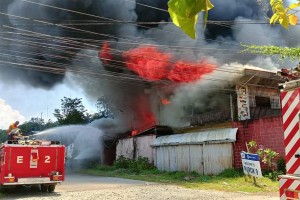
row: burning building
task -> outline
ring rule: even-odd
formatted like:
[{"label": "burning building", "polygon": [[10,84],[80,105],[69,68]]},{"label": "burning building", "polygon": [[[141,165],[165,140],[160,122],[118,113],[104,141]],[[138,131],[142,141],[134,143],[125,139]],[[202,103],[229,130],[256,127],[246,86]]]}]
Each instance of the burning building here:
[{"label": "burning building", "polygon": [[[207,118],[215,118],[216,114],[203,118],[197,117],[208,112],[230,109],[230,95],[238,80],[244,76],[245,66],[256,66],[275,71],[280,67],[274,58],[262,58],[256,55],[239,54],[242,49],[240,43],[248,44],[297,45],[291,38],[296,38],[300,36],[292,30],[285,32],[262,22],[269,13],[267,7],[251,0],[240,1],[233,0],[229,3],[219,0],[213,1],[215,7],[209,14],[208,22],[205,29],[199,24],[197,28],[197,39],[193,40],[189,38],[171,23],[167,8],[167,0],[139,0],[133,1],[113,0],[63,0],[27,1],[19,0],[1,0],[1,22],[0,33],[2,42],[0,48],[0,79],[7,84],[18,82],[25,84],[29,87],[51,90],[57,85],[67,83],[74,88],[81,88],[86,96],[94,103],[100,96],[104,96],[112,103],[114,113],[123,132],[130,130],[137,134],[154,125],[168,125],[174,127],[183,127],[208,123]],[[258,97],[250,102],[258,103],[266,100]],[[106,133],[112,136],[120,132],[112,130]],[[252,82],[261,74],[252,74]],[[283,63],[287,66],[292,66],[292,63]],[[224,112],[228,119],[228,112]]]}]

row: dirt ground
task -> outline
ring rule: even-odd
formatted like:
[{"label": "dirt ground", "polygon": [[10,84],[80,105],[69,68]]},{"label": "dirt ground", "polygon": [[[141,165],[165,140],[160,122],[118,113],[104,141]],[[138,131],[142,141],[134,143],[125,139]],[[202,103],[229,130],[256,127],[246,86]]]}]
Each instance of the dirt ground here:
[{"label": "dirt ground", "polygon": [[126,200],[147,200],[151,199],[156,200],[207,200],[207,199],[214,200],[254,200],[258,199],[263,200],[275,200],[279,199],[278,194],[274,193],[254,195],[246,193],[233,193],[216,191],[200,190],[189,189],[177,186],[155,183],[117,178],[103,177],[98,177],[83,175],[68,174],[65,181],[61,185],[57,185],[56,189],[54,193],[43,193],[38,190],[38,188],[26,188],[16,191],[9,191],[3,194],[2,199],[38,200],[42,199],[71,200],[78,200],[76,199],[85,200]]}]

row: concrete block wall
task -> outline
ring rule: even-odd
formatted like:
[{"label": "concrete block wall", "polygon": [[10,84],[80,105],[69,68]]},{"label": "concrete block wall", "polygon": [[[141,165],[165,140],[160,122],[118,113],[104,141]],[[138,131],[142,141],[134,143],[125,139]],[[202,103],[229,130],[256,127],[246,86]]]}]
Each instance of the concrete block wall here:
[{"label": "concrete block wall", "polygon": [[264,149],[266,148],[270,148],[280,154],[280,157],[285,157],[284,146],[284,140],[283,127],[282,116],[276,116],[272,117],[267,117],[255,120],[251,120],[238,122],[232,122],[232,128],[238,128],[237,136],[237,140],[234,147],[234,168],[242,168],[240,153],[242,151],[246,151],[246,143],[252,140],[256,141],[257,145],[262,145]]}]

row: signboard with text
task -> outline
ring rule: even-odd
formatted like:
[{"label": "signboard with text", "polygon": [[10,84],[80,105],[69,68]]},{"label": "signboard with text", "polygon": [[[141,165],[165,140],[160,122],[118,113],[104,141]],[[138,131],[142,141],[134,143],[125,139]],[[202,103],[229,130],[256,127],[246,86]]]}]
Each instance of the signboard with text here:
[{"label": "signboard with text", "polygon": [[247,86],[242,85],[238,85],[236,86],[237,98],[238,114],[238,118],[239,120],[243,120],[250,119],[250,112],[249,101],[248,90]]},{"label": "signboard with text", "polygon": [[260,165],[260,161],[259,156],[258,154],[254,154],[243,152],[241,152],[241,156],[243,168],[243,170],[246,175],[250,175],[258,178],[262,178],[262,174]]}]

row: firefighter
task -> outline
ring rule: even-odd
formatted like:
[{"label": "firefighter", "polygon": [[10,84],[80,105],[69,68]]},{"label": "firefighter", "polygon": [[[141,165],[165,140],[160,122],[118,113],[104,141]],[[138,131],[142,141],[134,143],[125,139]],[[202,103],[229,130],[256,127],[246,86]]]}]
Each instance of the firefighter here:
[{"label": "firefighter", "polygon": [[10,125],[6,132],[7,134],[7,139],[10,138],[10,134],[12,130],[18,128],[19,122],[20,121],[16,121]]}]

